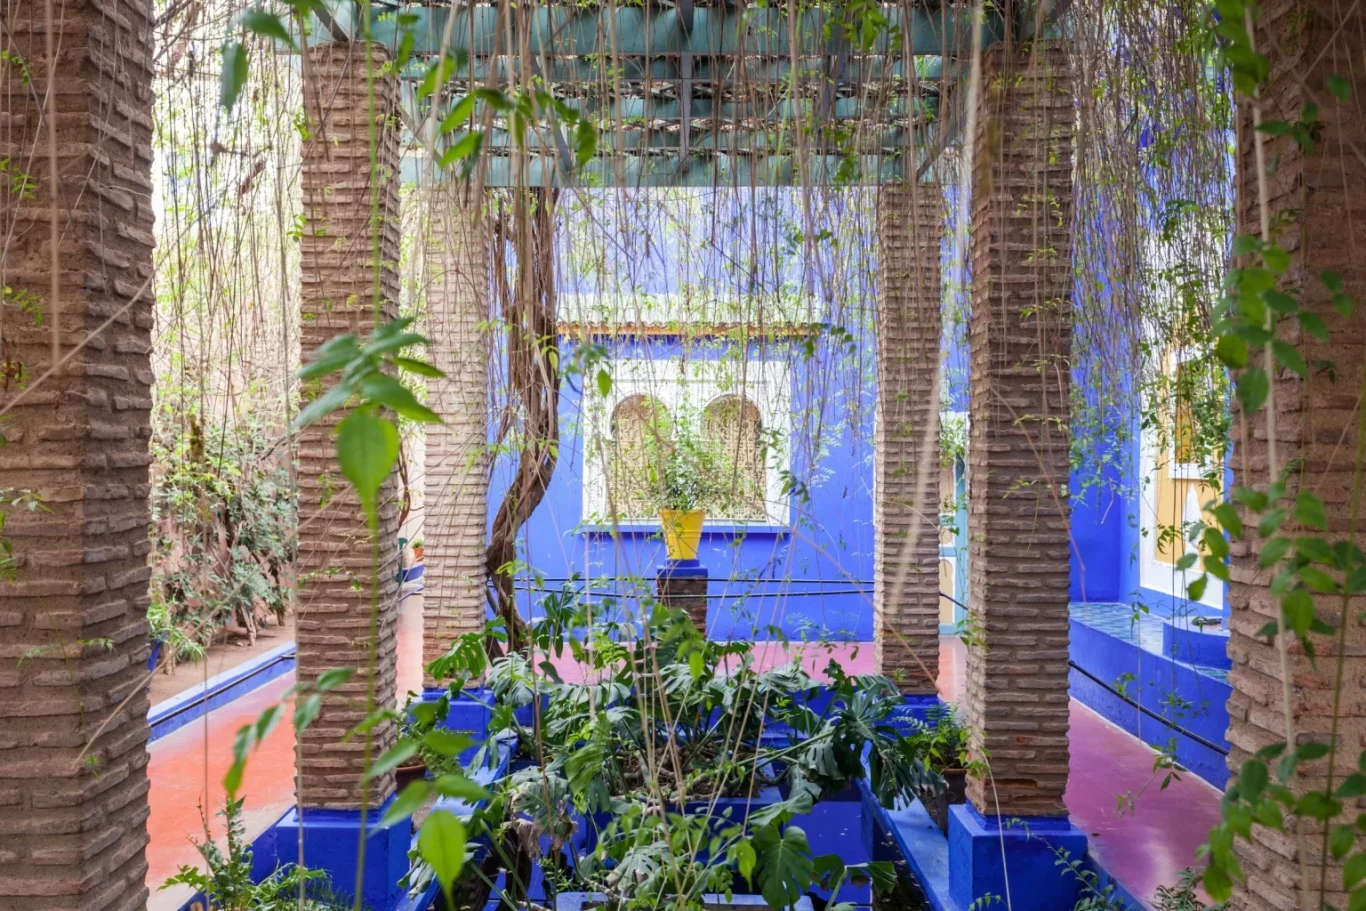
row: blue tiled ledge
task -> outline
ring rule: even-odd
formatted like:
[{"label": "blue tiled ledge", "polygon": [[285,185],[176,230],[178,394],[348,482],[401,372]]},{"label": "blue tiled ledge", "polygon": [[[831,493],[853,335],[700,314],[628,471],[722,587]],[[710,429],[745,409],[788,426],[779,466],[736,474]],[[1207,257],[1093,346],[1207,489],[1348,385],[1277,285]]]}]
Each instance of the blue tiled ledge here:
[{"label": "blue tiled ledge", "polygon": [[[1073,604],[1071,611],[1071,657],[1076,666],[1070,673],[1070,695],[1154,748],[1165,748],[1174,741],[1177,762],[1216,787],[1223,788],[1229,774],[1226,763],[1228,718],[1227,702],[1231,692],[1225,668],[1188,664],[1164,654],[1164,644],[1170,644],[1167,620],[1146,614],[1137,614],[1126,604]],[[1142,712],[1110,690],[1119,690],[1153,714]],[[1177,730],[1178,726],[1201,739],[1197,740]]]},{"label": "blue tiled ledge", "polygon": [[202,717],[207,713],[228,703],[293,670],[295,666],[295,642],[289,641],[152,707],[147,718],[151,727],[150,740],[154,741]]}]

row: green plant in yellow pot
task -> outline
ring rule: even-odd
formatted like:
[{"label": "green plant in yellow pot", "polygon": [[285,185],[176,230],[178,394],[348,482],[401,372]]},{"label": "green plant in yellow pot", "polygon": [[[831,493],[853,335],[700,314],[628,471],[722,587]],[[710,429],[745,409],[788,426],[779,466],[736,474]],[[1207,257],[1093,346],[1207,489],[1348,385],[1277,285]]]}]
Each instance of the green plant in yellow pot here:
[{"label": "green plant in yellow pot", "polygon": [[708,505],[717,505],[723,492],[718,461],[711,449],[681,428],[676,428],[675,438],[664,443],[651,461],[650,473],[658,505],[660,521],[668,558],[672,560],[696,560]]}]

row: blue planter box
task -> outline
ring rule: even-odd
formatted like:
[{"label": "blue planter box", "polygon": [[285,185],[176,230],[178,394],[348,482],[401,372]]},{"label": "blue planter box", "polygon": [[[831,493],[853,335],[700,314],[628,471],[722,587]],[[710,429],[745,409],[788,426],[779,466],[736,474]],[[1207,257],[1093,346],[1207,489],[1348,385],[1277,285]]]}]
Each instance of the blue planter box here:
[{"label": "blue planter box", "polygon": [[[760,895],[733,894],[730,898],[720,895],[704,895],[703,900],[707,908],[719,911],[746,908],[758,911],[772,908]],[[606,899],[604,895],[590,893],[566,893],[557,897],[556,911],[591,911]],[[802,898],[792,907],[792,911],[814,911],[814,906],[809,898]]]}]

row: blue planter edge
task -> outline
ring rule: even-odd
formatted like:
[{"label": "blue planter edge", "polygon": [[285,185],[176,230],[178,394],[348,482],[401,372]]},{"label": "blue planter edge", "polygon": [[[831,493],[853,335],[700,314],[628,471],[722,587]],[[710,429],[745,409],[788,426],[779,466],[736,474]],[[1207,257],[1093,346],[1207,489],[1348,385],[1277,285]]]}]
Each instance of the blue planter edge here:
[{"label": "blue planter edge", "polygon": [[150,730],[149,742],[153,742],[201,718],[209,712],[221,707],[279,677],[293,670],[295,666],[296,644],[291,640],[152,707],[147,714]]}]

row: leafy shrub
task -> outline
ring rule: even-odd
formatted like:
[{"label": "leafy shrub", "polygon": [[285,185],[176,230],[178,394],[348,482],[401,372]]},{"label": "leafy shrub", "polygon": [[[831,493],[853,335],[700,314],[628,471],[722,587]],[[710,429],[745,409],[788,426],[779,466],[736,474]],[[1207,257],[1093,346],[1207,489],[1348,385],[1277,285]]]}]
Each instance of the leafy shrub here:
[{"label": "leafy shrub", "polygon": [[196,659],[218,630],[236,622],[254,641],[257,628],[270,616],[282,622],[288,608],[288,573],[296,554],[296,505],[286,457],[267,442],[273,435],[252,423],[204,429],[193,415],[182,423],[163,413],[151,443],[154,460],[151,495],[153,552],[151,590],[153,633],[170,643],[168,659]]},{"label": "leafy shrub", "polygon": [[[195,844],[208,870],[185,864],[160,887],[164,889],[177,885],[187,885],[204,895],[209,907],[223,911],[282,911],[293,908],[309,911],[348,907],[331,897],[326,873],[292,865],[281,867],[258,883],[252,882],[253,851],[245,836],[242,814],[243,799],[229,799],[220,814],[227,822],[226,853],[210,838]],[[301,904],[299,900],[301,894],[308,896]]]}]

